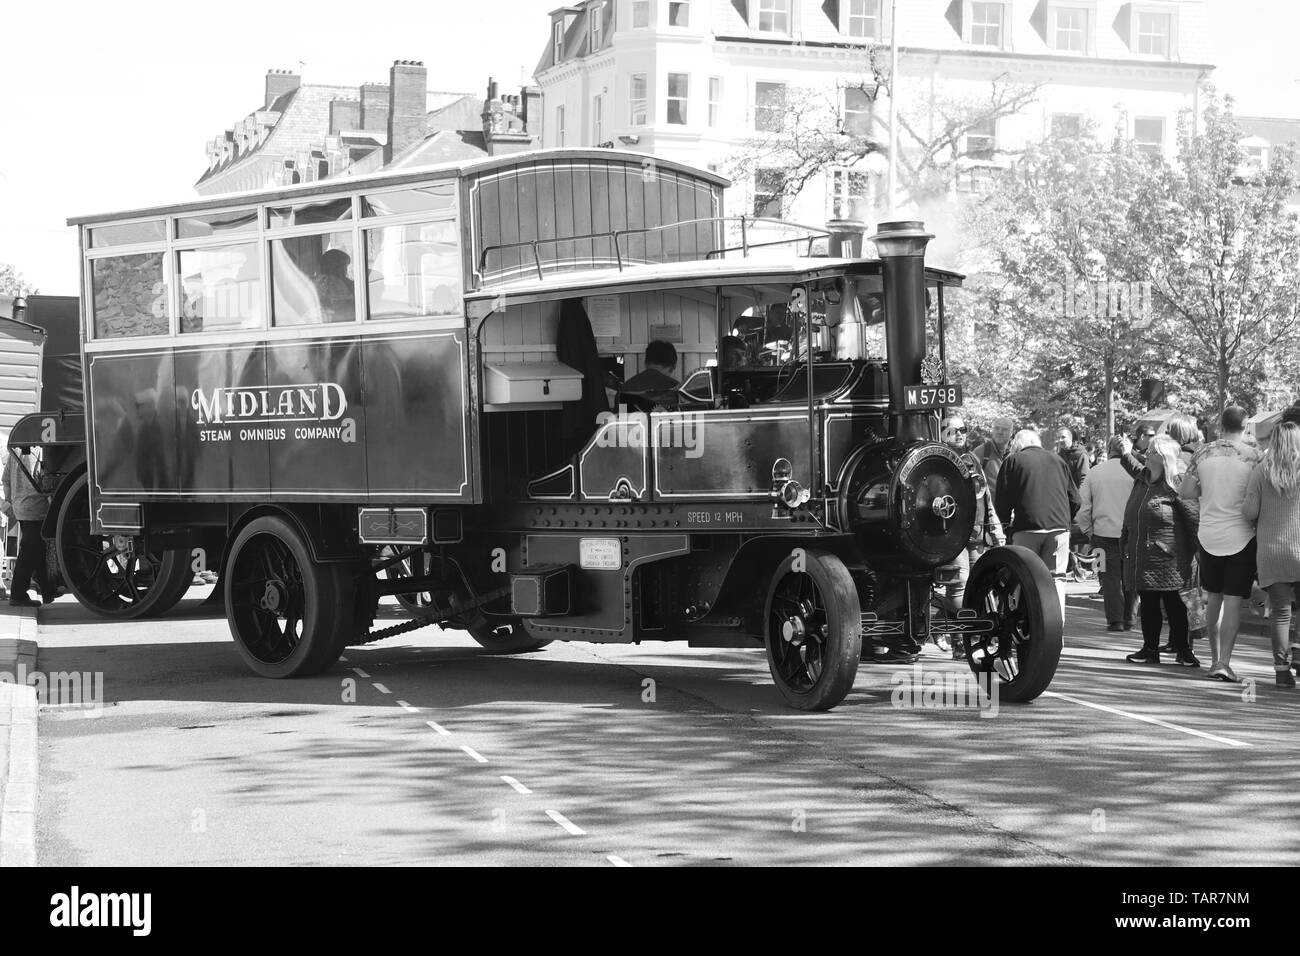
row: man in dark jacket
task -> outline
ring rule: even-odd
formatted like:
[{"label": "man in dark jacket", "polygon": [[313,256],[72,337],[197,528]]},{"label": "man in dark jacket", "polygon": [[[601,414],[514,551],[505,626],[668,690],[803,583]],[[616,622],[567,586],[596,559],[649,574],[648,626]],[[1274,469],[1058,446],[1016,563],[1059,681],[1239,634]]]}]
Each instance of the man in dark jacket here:
[{"label": "man in dark jacket", "polygon": [[1027,548],[1040,556],[1051,573],[1064,576],[1068,565],[1070,524],[1081,503],[1065,462],[1060,456],[1042,449],[1038,433],[1026,429],[1017,433],[1010,444],[1011,453],[1000,469],[994,499],[995,507],[1012,544]]},{"label": "man in dark jacket", "polygon": [[1076,491],[1080,488],[1089,471],[1089,461],[1085,449],[1077,441],[1072,429],[1066,426],[1061,426],[1056,430],[1055,441],[1057,452],[1068,466],[1071,480]]}]

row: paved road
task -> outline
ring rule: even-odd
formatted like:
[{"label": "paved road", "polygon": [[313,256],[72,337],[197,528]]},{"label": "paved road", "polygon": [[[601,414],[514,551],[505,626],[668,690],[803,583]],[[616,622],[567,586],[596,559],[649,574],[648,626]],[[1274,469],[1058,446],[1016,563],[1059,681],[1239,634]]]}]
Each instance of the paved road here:
[{"label": "paved road", "polygon": [[[1233,688],[1174,667],[1138,668],[1121,660],[1137,638],[1107,633],[1096,610],[1069,609],[1065,658],[1050,693],[1030,706],[1004,706],[991,718],[975,710],[893,706],[894,671],[864,667],[848,700],[831,714],[810,715],[784,709],[758,652],[561,644],[521,657],[493,658],[461,633],[428,629],[348,652],[346,660],[319,678],[276,682],[254,678],[242,666],[223,622],[190,600],[163,621],[117,624],[96,620],[65,599],[42,612],[40,668],[103,672],[105,705],[96,717],[67,707],[42,709],[37,855],[43,865],[265,864],[892,864],[1005,863],[1300,864],[1300,746],[1296,732],[1300,695],[1274,688],[1264,639],[1244,636],[1235,664],[1255,684]],[[961,673],[935,654],[923,667]]]}]

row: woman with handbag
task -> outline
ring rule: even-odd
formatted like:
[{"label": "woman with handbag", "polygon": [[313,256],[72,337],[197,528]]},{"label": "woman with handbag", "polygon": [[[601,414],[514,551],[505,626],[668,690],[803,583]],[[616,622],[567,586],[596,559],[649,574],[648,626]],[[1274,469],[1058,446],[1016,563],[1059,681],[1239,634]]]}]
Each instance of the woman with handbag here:
[{"label": "woman with handbag", "polygon": [[1160,635],[1166,617],[1177,664],[1196,668],[1201,665],[1190,649],[1188,613],[1179,593],[1190,585],[1197,535],[1198,511],[1194,502],[1180,497],[1177,490],[1179,445],[1166,435],[1157,435],[1151,440],[1144,466],[1134,474],[1134,485],[1127,502],[1121,538],[1125,590],[1137,592],[1144,647],[1125,658],[1133,664],[1160,663]]}]

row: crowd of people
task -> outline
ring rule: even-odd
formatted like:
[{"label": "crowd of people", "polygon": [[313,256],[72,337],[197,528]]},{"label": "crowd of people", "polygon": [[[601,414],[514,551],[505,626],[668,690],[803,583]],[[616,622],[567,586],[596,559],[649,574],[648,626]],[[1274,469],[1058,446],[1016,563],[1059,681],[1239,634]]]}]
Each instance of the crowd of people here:
[{"label": "crowd of people", "polygon": [[959,580],[947,586],[947,597],[960,604],[971,564],[991,545],[1009,543],[1033,550],[1059,581],[1067,575],[1072,534],[1086,541],[1096,562],[1108,631],[1125,633],[1139,627],[1143,645],[1125,658],[1137,665],[1159,664],[1166,653],[1180,666],[1201,668],[1194,646],[1194,632],[1203,629],[1211,658],[1207,678],[1237,683],[1231,663],[1244,605],[1257,583],[1267,594],[1276,685],[1292,689],[1300,669],[1300,646],[1291,635],[1292,610],[1300,598],[1300,406],[1287,409],[1263,452],[1246,432],[1247,412],[1236,405],[1223,410],[1216,440],[1207,442],[1193,417],[1177,412],[1160,425],[1143,422],[1132,434],[1086,441],[1068,424],[1046,432],[1055,450],[1044,449],[1044,429],[1032,422],[1019,429],[1009,418],[995,420],[986,439],[972,445],[965,419],[954,412],[942,420],[942,440],[957,451],[969,451],[980,463],[987,481],[968,548],[958,556]]}]

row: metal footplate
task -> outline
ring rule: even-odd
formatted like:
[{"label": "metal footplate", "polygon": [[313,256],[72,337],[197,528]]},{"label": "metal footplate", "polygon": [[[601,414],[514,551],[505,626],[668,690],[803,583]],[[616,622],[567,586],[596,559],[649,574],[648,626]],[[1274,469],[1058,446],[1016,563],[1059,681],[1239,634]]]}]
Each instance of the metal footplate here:
[{"label": "metal footplate", "polygon": [[443,625],[467,612],[475,610],[511,593],[511,586],[507,585],[479,595],[469,602],[461,603],[452,602],[447,608],[435,608],[429,612],[402,623],[368,633],[363,637],[349,641],[348,646],[363,646],[386,638],[432,625]]},{"label": "metal footplate", "polygon": [[982,635],[992,632],[995,624],[992,620],[982,617],[974,609],[961,609],[956,612],[955,616],[947,617],[932,617],[930,623],[930,633],[932,637],[956,637]]}]

